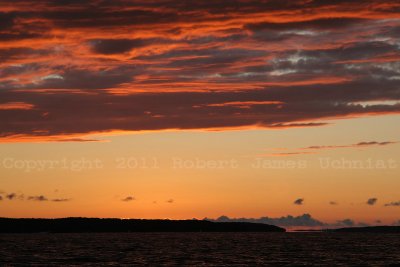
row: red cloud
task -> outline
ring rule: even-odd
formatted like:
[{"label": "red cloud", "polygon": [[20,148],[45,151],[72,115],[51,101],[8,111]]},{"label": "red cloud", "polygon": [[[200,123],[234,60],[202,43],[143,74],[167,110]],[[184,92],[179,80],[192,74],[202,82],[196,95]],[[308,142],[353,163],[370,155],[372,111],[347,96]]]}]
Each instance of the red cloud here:
[{"label": "red cloud", "polygon": [[[132,0],[103,1],[101,5],[95,0],[72,1],[23,0],[0,4],[0,58],[2,65],[0,72],[0,139],[9,141],[32,140],[93,141],[82,137],[88,134],[98,132],[179,129],[216,129],[261,127],[274,128],[325,126],[321,120],[400,113],[400,95],[399,50],[397,41],[400,36],[399,3],[395,1],[312,1],[242,0],[226,1],[190,1],[158,0],[143,2]],[[361,102],[378,103],[364,107]]]}]

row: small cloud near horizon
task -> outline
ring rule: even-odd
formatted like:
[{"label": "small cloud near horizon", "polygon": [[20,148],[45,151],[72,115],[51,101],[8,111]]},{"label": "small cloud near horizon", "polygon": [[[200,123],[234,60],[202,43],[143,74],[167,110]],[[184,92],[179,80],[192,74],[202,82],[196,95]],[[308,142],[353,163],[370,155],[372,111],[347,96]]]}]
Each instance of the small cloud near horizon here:
[{"label": "small cloud near horizon", "polygon": [[400,201],[396,201],[398,202],[393,202],[387,203],[383,206],[387,207],[392,206],[400,207]]},{"label": "small cloud near horizon", "polygon": [[367,200],[366,204],[372,206],[376,204],[378,200],[377,198],[371,198]]},{"label": "small cloud near horizon", "polygon": [[53,199],[50,201],[57,202],[66,202],[71,201],[71,199],[65,198],[55,198],[57,199]]},{"label": "small cloud near horizon", "polygon": [[296,199],[293,204],[298,205],[303,205],[304,201],[304,199],[302,198],[298,198],[300,199]]},{"label": "small cloud near horizon", "polygon": [[42,202],[43,201],[48,201],[48,198],[42,195],[38,195],[40,196],[30,196],[29,195],[28,200],[34,201],[38,201]]},{"label": "small cloud near horizon", "polygon": [[128,202],[136,200],[135,197],[131,196],[128,196],[123,199],[121,200],[124,202]]},{"label": "small cloud near horizon", "polygon": [[67,202],[72,200],[69,198],[56,198],[50,199],[47,197],[43,195],[39,195],[35,196],[36,195],[26,197],[26,199],[24,194],[10,193],[1,192],[3,193],[0,193],[5,195],[3,196],[0,195],[0,200],[2,200],[6,199],[11,201],[18,200],[38,201],[43,201],[62,202]]}]

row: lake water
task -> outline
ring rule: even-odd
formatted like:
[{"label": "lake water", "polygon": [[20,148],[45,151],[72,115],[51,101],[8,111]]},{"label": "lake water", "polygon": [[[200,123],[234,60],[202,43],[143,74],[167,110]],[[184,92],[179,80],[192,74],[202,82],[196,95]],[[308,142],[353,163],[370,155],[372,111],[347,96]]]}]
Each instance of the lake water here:
[{"label": "lake water", "polygon": [[0,266],[30,265],[41,266],[83,266],[100,266],[104,265],[113,266],[161,266],[280,266],[305,265],[328,266],[369,266],[400,266],[400,234],[344,233],[119,233],[111,234],[0,234]]}]

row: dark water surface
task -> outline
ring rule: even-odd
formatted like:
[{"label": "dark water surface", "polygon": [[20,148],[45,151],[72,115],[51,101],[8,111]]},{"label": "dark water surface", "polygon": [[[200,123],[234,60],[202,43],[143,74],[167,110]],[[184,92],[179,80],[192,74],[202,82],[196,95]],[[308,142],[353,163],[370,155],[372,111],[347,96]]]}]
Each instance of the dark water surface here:
[{"label": "dark water surface", "polygon": [[121,233],[113,234],[0,234],[0,266],[23,266],[27,265],[42,266],[122,266],[254,266],[289,266],[298,265],[335,266],[400,266],[400,234],[344,233]]}]

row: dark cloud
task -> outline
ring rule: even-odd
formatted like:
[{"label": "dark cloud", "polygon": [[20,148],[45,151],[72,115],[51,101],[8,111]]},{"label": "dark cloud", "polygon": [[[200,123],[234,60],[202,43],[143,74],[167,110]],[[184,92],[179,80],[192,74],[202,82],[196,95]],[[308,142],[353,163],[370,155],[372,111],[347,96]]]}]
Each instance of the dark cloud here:
[{"label": "dark cloud", "polygon": [[330,201],[329,204],[332,205],[337,205],[339,204],[335,201]]},{"label": "dark cloud", "polygon": [[42,195],[38,195],[40,196],[30,196],[26,199],[33,201],[40,201],[40,202],[44,201],[48,201],[48,198]]},{"label": "dark cloud", "polygon": [[303,205],[304,199],[302,198],[298,198],[300,199],[296,199],[293,203],[293,204],[298,205]]},{"label": "dark cloud", "polygon": [[367,200],[366,204],[372,206],[376,204],[378,200],[377,198],[371,198]]},{"label": "dark cloud", "polygon": [[384,146],[393,144],[397,144],[398,142],[389,141],[383,142],[379,142],[374,141],[370,142],[361,142],[356,145],[359,146],[373,146],[375,145],[380,146]]},{"label": "dark cloud", "polygon": [[[36,49],[25,47],[14,47],[10,48],[0,48],[0,61],[4,63],[9,62],[11,63],[15,61],[22,60],[29,58],[35,58],[37,59],[38,57],[47,55],[51,52],[50,51],[43,49]],[[25,66],[21,66],[15,65],[13,66],[9,66],[8,68],[2,67],[1,72],[2,76],[5,77],[5,73],[6,74],[11,71],[11,75],[14,68],[14,75],[15,74],[19,73],[15,71],[16,69],[20,69],[24,67]]]},{"label": "dark cloud", "polygon": [[254,31],[272,30],[273,31],[298,30],[309,29],[321,30],[339,29],[351,26],[360,23],[365,23],[365,19],[357,18],[342,18],[338,17],[336,18],[322,18],[318,19],[295,22],[277,23],[270,22],[252,23],[245,25],[245,28]]},{"label": "dark cloud", "polygon": [[174,199],[170,199],[166,201],[166,202],[170,204],[174,203]]},{"label": "dark cloud", "polygon": [[[268,127],[287,127],[316,126],[316,124],[299,124],[295,121],[318,120],[329,117],[343,117],[351,115],[389,113],[400,112],[400,105],[382,105],[366,106],[336,102],[341,98],[347,98],[351,101],[365,99],[371,84],[362,87],[363,94],[358,96],[358,85],[353,83],[352,87],[344,86],[348,91],[341,96],[342,87],[319,86],[319,90],[314,90],[314,85],[307,88],[300,87],[273,89],[262,91],[206,93],[189,92],[185,93],[152,93],[121,96],[104,94],[91,95],[87,94],[67,94],[63,93],[53,94],[15,93],[11,91],[3,90],[0,95],[5,101],[30,103],[36,107],[33,111],[19,110],[0,110],[0,117],[2,121],[0,127],[0,135],[7,136],[18,134],[37,135],[51,135],[84,133],[116,129],[123,130],[142,130],[183,129],[249,126],[254,125]],[[80,73],[76,76],[67,76],[64,81],[45,82],[48,89],[55,86],[71,88],[76,87],[96,88],[129,80],[129,76],[124,76],[115,72],[114,80],[96,79],[99,75],[92,76]],[[266,101],[269,100],[286,102],[281,109],[271,105],[257,105],[247,109],[242,109],[232,106],[210,106],[203,108],[192,108],[203,104],[224,103],[234,101]],[[382,90],[390,90],[390,86],[386,86]],[[295,91],[303,93],[291,95]],[[74,107],[72,113],[69,107]],[[379,94],[378,90],[375,95]]]},{"label": "dark cloud", "polygon": [[116,54],[128,52],[133,49],[143,47],[152,43],[154,43],[154,40],[134,39],[101,39],[97,40],[91,40],[90,43],[92,47],[93,52],[101,54]]},{"label": "dark cloud", "polygon": [[6,199],[11,201],[16,200],[22,200],[24,199],[24,195],[23,194],[11,193],[7,193],[9,194],[2,192],[0,192],[0,194],[4,194],[4,196],[2,196],[0,195],[3,198],[0,200]]},{"label": "dark cloud", "polygon": [[16,14],[14,13],[8,13],[0,12],[0,31],[9,29],[13,27],[15,18],[16,18]]},{"label": "dark cloud", "polygon": [[85,69],[67,68],[61,66],[53,69],[54,73],[40,78],[41,80],[31,84],[26,85],[26,89],[81,89],[86,90],[111,88],[119,85],[123,83],[127,83],[133,80],[135,70],[134,66],[127,66],[100,70],[94,71]]},{"label": "dark cloud", "polygon": [[7,194],[6,197],[8,200],[13,200],[18,198],[16,197],[18,197],[16,193],[9,193],[11,194]]},{"label": "dark cloud", "polygon": [[[46,197],[42,195],[37,195],[39,196],[30,196],[26,197],[26,200],[31,201],[43,201],[62,202],[67,202],[71,200],[72,199],[66,198],[59,198],[49,199]],[[11,193],[7,194],[5,192],[5,198],[9,200],[24,200],[25,198],[24,194]],[[0,200],[3,200],[3,198],[0,194]]]},{"label": "dark cloud", "polygon": [[[310,1],[246,0],[222,1],[186,1],[158,0],[143,2],[119,0],[114,1],[90,0],[32,1],[22,0],[14,2],[10,12],[0,11],[0,39],[6,43],[0,50],[0,94],[1,104],[10,102],[28,103],[36,108],[29,110],[0,110],[0,137],[22,136],[47,137],[54,135],[79,135],[98,132],[179,129],[206,129],[230,127],[256,127],[277,128],[326,126],[323,120],[400,113],[400,53],[397,41],[400,29],[395,11],[399,4],[379,1]],[[257,101],[280,101],[280,105],[256,104],[245,106],[223,104],[231,102],[253,102]],[[80,141],[82,136],[69,136],[65,140]],[[0,10],[10,10],[10,6],[0,2]],[[368,143],[359,146],[387,145]],[[249,23],[248,18],[254,18],[255,23]]]},{"label": "dark cloud", "polygon": [[323,222],[314,218],[309,214],[304,214],[299,216],[294,216],[290,215],[282,217],[276,218],[265,217],[255,218],[230,218],[226,216],[222,216],[216,219],[211,219],[207,218],[203,219],[206,220],[220,222],[244,222],[261,223],[279,226],[284,227],[306,227],[329,228],[349,227],[360,226],[367,226],[367,224],[355,221],[351,219],[347,219],[336,221],[335,223],[331,223]]},{"label": "dark cloud", "polygon": [[293,216],[289,215],[284,217],[276,218],[265,217],[257,218],[230,218],[226,216],[222,216],[214,220],[206,218],[204,219],[207,220],[221,222],[245,222],[262,223],[286,227],[302,226],[315,227],[321,226],[325,226],[326,224],[318,220],[314,219],[310,214],[304,214],[300,216]]},{"label": "dark cloud", "polygon": [[123,197],[122,201],[127,202],[134,201],[135,199],[136,198],[132,196],[128,196],[124,198]]}]

